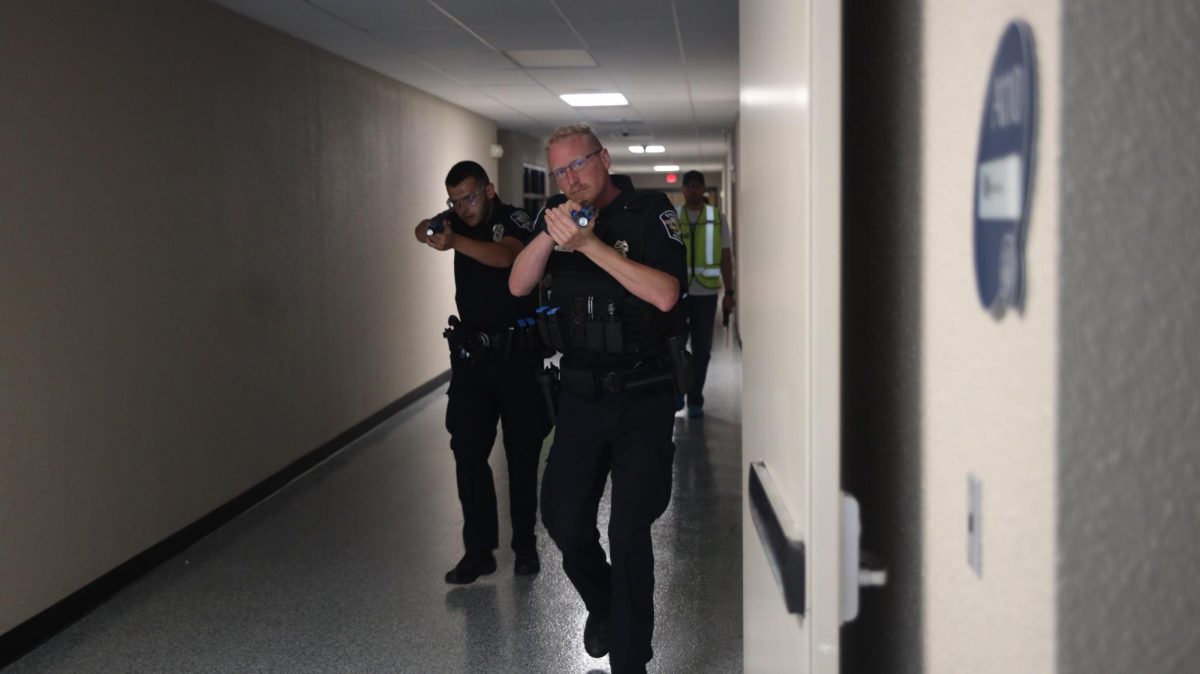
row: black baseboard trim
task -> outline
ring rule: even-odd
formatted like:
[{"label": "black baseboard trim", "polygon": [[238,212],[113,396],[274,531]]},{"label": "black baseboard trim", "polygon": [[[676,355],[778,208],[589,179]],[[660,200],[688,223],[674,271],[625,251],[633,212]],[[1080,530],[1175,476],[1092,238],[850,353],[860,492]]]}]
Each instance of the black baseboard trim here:
[{"label": "black baseboard trim", "polygon": [[449,380],[450,372],[446,371],[374,413],[367,418],[196,521],[100,577],[69,596],[0,636],[0,669],[9,665],[93,610],[128,585],[273,494],[309,470],[338,452],[414,402],[435,390]]}]

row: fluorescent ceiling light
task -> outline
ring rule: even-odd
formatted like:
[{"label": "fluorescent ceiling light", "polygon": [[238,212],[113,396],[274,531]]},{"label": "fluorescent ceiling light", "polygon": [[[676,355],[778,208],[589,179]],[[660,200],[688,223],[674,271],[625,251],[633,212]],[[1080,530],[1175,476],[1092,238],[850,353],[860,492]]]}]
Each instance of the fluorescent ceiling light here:
[{"label": "fluorescent ceiling light", "polygon": [[628,105],[628,101],[621,93],[611,93],[564,94],[559,97],[570,106],[577,107],[622,106]]},{"label": "fluorescent ceiling light", "polygon": [[646,153],[665,153],[665,147],[661,145],[648,145],[644,148]]},{"label": "fluorescent ceiling light", "polygon": [[647,150],[643,146],[639,145],[632,145],[628,147],[628,148],[631,153],[638,154],[642,154]]},{"label": "fluorescent ceiling light", "polygon": [[567,50],[514,50],[505,52],[509,58],[519,65],[525,68],[573,68],[596,67],[597,63],[586,50],[578,49],[569,49]]},{"label": "fluorescent ceiling light", "polygon": [[653,167],[656,172],[675,172],[680,170],[680,165],[656,165]]}]

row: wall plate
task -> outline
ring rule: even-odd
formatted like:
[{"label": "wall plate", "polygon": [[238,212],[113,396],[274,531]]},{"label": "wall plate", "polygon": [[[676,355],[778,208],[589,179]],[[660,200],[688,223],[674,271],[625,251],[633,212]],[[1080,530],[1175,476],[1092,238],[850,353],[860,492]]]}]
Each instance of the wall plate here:
[{"label": "wall plate", "polygon": [[968,474],[967,481],[968,490],[967,533],[967,562],[977,576],[982,577],[982,481],[973,474]]}]

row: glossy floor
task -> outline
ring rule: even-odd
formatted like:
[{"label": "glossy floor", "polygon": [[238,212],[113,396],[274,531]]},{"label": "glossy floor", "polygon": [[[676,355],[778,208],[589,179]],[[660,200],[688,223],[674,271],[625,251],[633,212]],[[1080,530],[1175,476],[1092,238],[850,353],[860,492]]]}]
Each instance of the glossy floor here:
[{"label": "glossy floor", "polygon": [[[460,512],[444,425],[444,388],[420,400],[264,502],[120,592],[117,596],[15,663],[10,672],[315,672],[580,673],[609,671],[607,659],[591,659],[581,647],[584,607],[562,572],[559,553],[538,524],[543,571],[535,577],[513,577],[508,529],[502,516],[498,572],[465,587],[446,586],[441,577],[460,557]],[[654,526],[657,619],[651,672],[740,672],[742,668],[740,365],[736,352],[717,344],[706,390],[706,417],[698,420],[677,416],[674,496],[669,510]],[[500,513],[507,513],[503,451],[498,447],[491,459],[501,496]]]}]

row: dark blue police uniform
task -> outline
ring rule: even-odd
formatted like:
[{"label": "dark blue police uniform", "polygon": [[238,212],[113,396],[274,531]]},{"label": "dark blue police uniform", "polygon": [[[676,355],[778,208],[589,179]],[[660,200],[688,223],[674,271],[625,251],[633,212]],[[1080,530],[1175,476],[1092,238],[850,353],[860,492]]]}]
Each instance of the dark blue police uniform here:
[{"label": "dark blue police uniform", "polygon": [[[551,338],[563,353],[557,431],[542,478],[542,521],[562,553],[564,569],[592,616],[609,617],[608,645],[613,672],[642,671],[652,655],[654,569],[650,526],[668,508],[672,479],[675,388],[670,378],[671,364],[665,345],[667,337],[680,332],[679,311],[664,313],[635,297],[582,253],[554,250],[547,263],[551,291],[549,295]],[[686,265],[675,209],[661,192],[636,192],[626,176],[612,175],[621,195],[600,211],[593,234],[631,259],[676,277],[685,291]],[[609,474],[612,478],[609,542],[611,565],[606,559],[596,526],[598,508]],[[561,196],[550,199],[548,209],[565,201]],[[534,230],[541,232],[545,226],[540,214]]]},{"label": "dark blue police uniform", "polygon": [[[519,553],[535,550],[538,463],[542,442],[552,428],[536,377],[543,361],[533,338],[535,329],[518,327],[518,319],[532,319],[537,297],[514,298],[508,291],[509,268],[490,267],[456,251],[453,259],[459,324],[447,333],[451,348],[452,373],[445,421],[456,463],[457,488],[464,516],[463,537],[467,556],[485,556],[498,547],[498,517],[493,478],[488,459],[496,436],[497,420],[503,428],[503,442],[508,465],[513,550]],[[449,222],[456,235],[484,241],[499,241],[504,237],[514,237],[526,244],[533,235],[531,218],[526,211],[504,204],[494,197],[489,220],[471,228],[450,211],[440,216]]]}]

